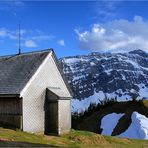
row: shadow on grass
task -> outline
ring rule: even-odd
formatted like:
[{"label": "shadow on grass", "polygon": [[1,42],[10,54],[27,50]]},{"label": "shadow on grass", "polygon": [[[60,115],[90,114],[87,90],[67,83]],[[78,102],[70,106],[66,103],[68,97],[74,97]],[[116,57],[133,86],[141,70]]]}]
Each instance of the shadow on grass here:
[{"label": "shadow on grass", "polygon": [[0,147],[40,147],[44,148],[45,147],[54,148],[58,146],[54,146],[46,144],[40,144],[34,143],[20,142],[6,141],[0,141]]}]

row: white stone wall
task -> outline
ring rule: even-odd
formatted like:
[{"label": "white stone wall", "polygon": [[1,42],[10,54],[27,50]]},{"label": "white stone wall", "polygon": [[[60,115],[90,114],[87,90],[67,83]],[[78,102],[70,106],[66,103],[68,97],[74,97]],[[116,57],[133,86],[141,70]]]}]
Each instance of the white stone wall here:
[{"label": "white stone wall", "polygon": [[[22,90],[21,95],[23,98],[23,131],[30,132],[43,132],[44,130],[44,124],[45,118],[44,105],[46,90],[47,87],[59,87],[64,90],[64,91],[67,95],[67,97],[70,97],[71,96],[62,78],[60,73],[57,68],[55,63],[52,57],[52,54],[50,53],[43,62],[37,71],[34,75],[30,80],[24,89]],[[70,106],[66,105],[69,111]],[[59,105],[62,106],[62,104]],[[65,110],[67,110],[66,107]],[[62,122],[61,119],[60,122]]]}]

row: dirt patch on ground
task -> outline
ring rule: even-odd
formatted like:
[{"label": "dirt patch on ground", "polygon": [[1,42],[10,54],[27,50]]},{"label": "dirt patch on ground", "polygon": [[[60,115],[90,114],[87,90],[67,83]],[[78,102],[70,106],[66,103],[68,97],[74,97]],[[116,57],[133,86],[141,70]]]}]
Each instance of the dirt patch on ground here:
[{"label": "dirt patch on ground", "polygon": [[14,141],[6,138],[1,138],[0,136],[0,142],[3,141]]},{"label": "dirt patch on ground", "polygon": [[112,142],[117,143],[130,144],[132,144],[132,141],[127,138],[118,138],[120,137],[116,138],[118,137],[113,137],[112,140]]},{"label": "dirt patch on ground", "polygon": [[126,145],[128,143],[129,144],[133,143],[128,139],[124,138],[121,138],[123,139],[119,139],[123,141],[121,142],[124,142]]},{"label": "dirt patch on ground", "polygon": [[79,135],[74,136],[70,136],[69,138],[74,141],[81,144],[88,145],[100,145],[98,144],[103,145],[109,144],[108,143],[103,136],[95,134],[94,136]]}]

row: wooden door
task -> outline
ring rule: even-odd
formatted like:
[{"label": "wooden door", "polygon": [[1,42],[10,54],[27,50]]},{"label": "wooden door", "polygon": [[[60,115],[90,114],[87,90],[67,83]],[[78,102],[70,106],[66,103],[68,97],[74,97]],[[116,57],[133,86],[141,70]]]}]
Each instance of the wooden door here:
[{"label": "wooden door", "polygon": [[45,118],[45,133],[48,134],[58,134],[58,102],[48,102],[46,103]]}]

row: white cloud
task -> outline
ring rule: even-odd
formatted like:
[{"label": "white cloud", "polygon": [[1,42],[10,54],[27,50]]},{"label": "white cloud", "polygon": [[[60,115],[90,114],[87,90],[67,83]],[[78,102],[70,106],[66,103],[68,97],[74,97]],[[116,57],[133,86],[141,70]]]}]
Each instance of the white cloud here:
[{"label": "white cloud", "polygon": [[23,5],[24,6],[25,5],[23,1],[19,0],[17,0],[12,3],[15,5],[22,6]]},{"label": "white cloud", "polygon": [[40,34],[41,35],[32,36],[31,38],[34,40],[38,41],[47,40],[51,40],[55,38],[56,37],[52,35],[48,35]]},{"label": "white cloud", "polygon": [[5,11],[12,11],[10,12],[15,13],[25,8],[25,2],[21,0],[10,0],[12,1],[7,0],[5,1],[0,1],[0,6],[1,4],[0,10]]},{"label": "white cloud", "polygon": [[[37,47],[37,43],[39,45],[42,41],[42,43],[46,41],[50,41],[54,39],[56,37],[50,34],[46,34],[40,30],[31,30],[21,29],[20,32],[21,36],[21,40],[22,46],[29,47]],[[18,41],[18,30],[10,30],[6,28],[0,28],[0,40],[8,41],[9,40],[13,42],[16,41],[14,42]]]},{"label": "white cloud", "polygon": [[[12,31],[5,28],[0,28],[0,37],[4,37],[15,40],[18,39],[18,30],[16,31]],[[25,34],[26,34],[27,31],[23,29],[21,29],[20,32],[21,36]]]},{"label": "white cloud", "polygon": [[0,37],[6,37],[7,35],[7,29],[3,28],[0,28]]},{"label": "white cloud", "polygon": [[37,47],[37,45],[35,41],[31,40],[27,40],[27,42],[26,40],[24,45],[27,47]]},{"label": "white cloud", "polygon": [[132,21],[124,20],[125,19],[115,20],[102,24],[94,24],[91,28],[91,30],[81,31],[77,29],[75,29],[75,31],[78,36],[78,42],[79,46],[81,49],[96,50],[104,50],[108,51],[110,50],[114,52],[129,50],[140,49],[148,50],[148,21],[143,19],[141,16],[135,16]]},{"label": "white cloud", "polygon": [[[21,29],[20,32],[21,36],[21,40],[29,40],[29,39],[37,41],[50,40],[51,40],[55,38],[55,36],[50,34],[46,34],[43,32],[39,30],[31,30]],[[10,30],[6,28],[0,28],[0,38],[3,37],[5,37],[11,39],[18,40],[18,30]]]},{"label": "white cloud", "polygon": [[63,39],[62,39],[57,42],[60,46],[65,46],[65,43]]},{"label": "white cloud", "polygon": [[112,19],[117,17],[120,13],[121,16],[120,11],[120,7],[123,2],[121,1],[111,1],[104,0],[100,1],[96,1],[94,4],[93,9],[96,14],[95,18],[101,20],[101,21],[112,20]]}]

